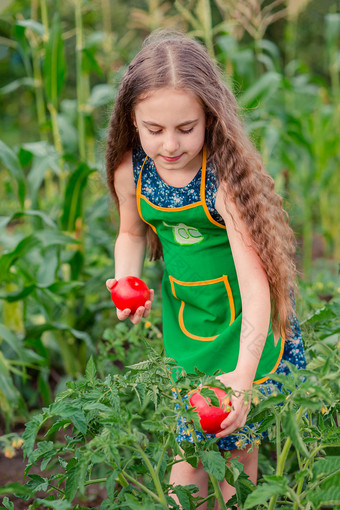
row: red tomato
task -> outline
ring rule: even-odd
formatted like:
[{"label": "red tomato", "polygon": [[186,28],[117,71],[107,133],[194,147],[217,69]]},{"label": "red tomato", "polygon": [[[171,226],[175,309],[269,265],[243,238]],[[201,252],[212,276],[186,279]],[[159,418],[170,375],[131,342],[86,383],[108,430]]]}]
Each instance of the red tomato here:
[{"label": "red tomato", "polygon": [[213,406],[212,407],[210,398],[201,395],[201,388],[199,388],[188,395],[191,395],[189,400],[190,404],[198,414],[200,418],[200,424],[204,432],[211,434],[216,434],[222,431],[220,425],[224,419],[228,416],[231,410],[231,403],[227,397],[227,393],[219,388],[211,387],[207,387],[214,392],[218,398],[219,402],[219,407]]},{"label": "red tomato", "polygon": [[111,290],[111,297],[116,307],[121,310],[129,308],[133,314],[139,306],[144,306],[146,301],[150,299],[150,292],[148,287],[143,280],[132,276],[128,276],[119,279],[114,284]]}]

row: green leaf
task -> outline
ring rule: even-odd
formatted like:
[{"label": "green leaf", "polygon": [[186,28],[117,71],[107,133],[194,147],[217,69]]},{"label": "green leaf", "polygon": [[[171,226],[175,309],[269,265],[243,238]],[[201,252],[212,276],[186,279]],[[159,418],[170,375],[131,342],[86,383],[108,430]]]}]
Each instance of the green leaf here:
[{"label": "green leaf", "polygon": [[114,494],[117,476],[118,476],[118,471],[114,470],[116,471],[112,471],[107,478],[107,480],[105,486],[110,501],[112,501]]},{"label": "green leaf", "polygon": [[156,510],[155,504],[151,502],[153,501],[149,501],[145,504],[144,504],[138,499],[131,494],[124,494],[125,498],[125,503],[124,507],[126,505],[132,510]]},{"label": "green leaf", "polygon": [[[78,461],[79,460],[74,458],[69,461],[67,468],[67,474],[65,490],[65,495],[68,500],[71,501],[73,500],[79,488],[79,486],[82,476],[84,479],[84,472],[82,463]],[[82,482],[83,485],[83,479]]]},{"label": "green leaf", "polygon": [[271,95],[276,92],[279,87],[281,83],[282,78],[281,74],[271,71],[264,74],[251,86],[239,97],[239,101],[243,107],[250,108],[257,106],[260,101],[267,99]]},{"label": "green leaf", "polygon": [[20,483],[14,482],[0,487],[0,495],[7,494],[16,494],[22,496],[32,496],[32,493],[30,489],[24,485]]},{"label": "green leaf", "polygon": [[243,509],[245,510],[251,509],[257,505],[263,504],[273,496],[285,495],[287,492],[287,488],[288,480],[283,477],[273,477],[277,480],[271,480],[269,484],[265,483],[256,487],[252,493],[247,496]]},{"label": "green leaf", "polygon": [[6,498],[3,498],[2,504],[6,510],[15,510],[14,508],[14,504],[10,501],[8,497],[4,497]]},{"label": "green leaf", "polygon": [[14,412],[17,408],[19,404],[20,398],[20,394],[18,390],[15,386],[10,375],[8,364],[8,362],[0,350],[0,409],[7,419],[12,419]]},{"label": "green leaf", "polygon": [[24,347],[23,342],[19,340],[18,336],[8,329],[5,325],[1,324],[0,325],[0,339],[3,340],[8,343],[8,344],[19,357],[21,358],[21,354]]},{"label": "green leaf", "polygon": [[46,46],[44,65],[44,81],[46,94],[49,100],[57,110],[57,100],[60,94],[64,84],[66,72],[64,49],[60,19],[57,13],[55,13],[51,28],[48,42]]},{"label": "green leaf", "polygon": [[295,447],[300,453],[306,457],[310,456],[309,452],[306,446],[301,437],[295,415],[293,415],[292,411],[287,411],[289,412],[283,415],[282,423],[283,429],[290,438],[292,442]]},{"label": "green leaf", "polygon": [[11,149],[0,140],[0,160],[4,165],[10,172],[12,176],[15,180],[17,187],[17,192],[21,208],[24,209],[24,205],[26,190],[26,184],[24,174],[17,156],[12,149]]},{"label": "green leaf", "polygon": [[39,491],[44,491],[48,490],[49,482],[48,478],[41,477],[40,475],[35,474],[31,474],[28,476],[32,479],[28,481],[26,485],[31,491],[35,493]]},{"label": "green leaf", "polygon": [[1,256],[0,261],[0,273],[3,278],[5,275],[18,258],[22,257],[31,250],[39,244],[39,240],[34,236],[36,235],[32,234],[23,239],[19,242],[14,250]]},{"label": "green leaf", "polygon": [[26,338],[36,337],[40,337],[45,331],[57,330],[70,332],[74,337],[84,341],[90,352],[94,352],[94,346],[90,337],[88,333],[71,328],[65,324],[57,323],[44,323],[46,324],[36,325],[31,327],[27,327],[27,331]]},{"label": "green leaf", "polygon": [[340,505],[340,488],[339,484],[336,486],[334,486],[326,490],[308,491],[307,494],[307,500],[313,503],[316,509],[319,509],[322,504],[322,506],[327,505]]},{"label": "green leaf", "polygon": [[90,385],[94,385],[96,374],[96,367],[93,358],[92,354],[86,366],[86,376],[87,380],[92,384]]},{"label": "green leaf", "polygon": [[91,106],[96,107],[101,106],[112,103],[114,98],[114,89],[111,85],[107,84],[98,84],[92,88],[90,97],[88,102]]},{"label": "green leaf", "polygon": [[62,228],[69,231],[73,231],[75,228],[75,222],[78,217],[82,217],[83,212],[83,193],[86,187],[88,178],[95,170],[90,168],[83,162],[71,175],[67,184],[64,197],[63,214],[61,220]]},{"label": "green leaf", "polygon": [[32,88],[33,89],[35,85],[35,81],[33,78],[29,77],[24,77],[16,80],[14,80],[8,84],[0,88],[0,95],[11,94],[17,90],[22,86],[28,86]]},{"label": "green leaf", "polygon": [[38,34],[38,35],[43,36],[45,32],[44,25],[32,19],[26,19],[24,20],[20,20],[15,23],[19,26],[22,26],[26,28],[30,28],[30,29]]},{"label": "green leaf", "polygon": [[25,457],[30,457],[31,453],[32,454],[37,434],[43,422],[43,416],[44,415],[40,414],[33,417],[31,421],[26,424],[26,427],[22,437],[24,440],[24,444],[22,448]]},{"label": "green leaf", "polygon": [[213,451],[204,451],[201,458],[204,470],[208,473],[214,476],[217,480],[222,481],[225,475],[225,461],[223,457],[220,453]]},{"label": "green leaf", "polygon": [[45,507],[51,508],[55,510],[69,510],[72,508],[72,504],[65,500],[62,500],[50,501],[37,498],[36,502],[41,504]]},{"label": "green leaf", "polygon": [[195,508],[196,508],[193,501],[190,495],[198,491],[198,487],[197,485],[189,484],[191,485],[186,485],[184,486],[178,485],[174,487],[174,491],[177,496],[183,510],[191,510]]},{"label": "green leaf", "polygon": [[48,215],[41,211],[36,211],[32,209],[31,211],[22,211],[12,214],[12,216],[2,216],[0,220],[0,230],[5,227],[12,221],[22,217],[23,216],[32,216],[36,218],[40,218],[48,226],[57,229],[57,225]]},{"label": "green leaf", "polygon": [[79,244],[79,241],[75,238],[65,234],[59,231],[49,230],[36,231],[35,236],[42,244],[45,247],[56,245]]},{"label": "green leaf", "polygon": [[127,365],[126,368],[139,371],[140,370],[147,370],[151,368],[152,364],[152,362],[148,360],[133,364],[135,365]]},{"label": "green leaf", "polygon": [[326,458],[321,458],[316,460],[312,468],[313,478],[314,481],[322,476],[326,476],[336,472],[340,470],[340,456],[330,456]]},{"label": "green leaf", "polygon": [[56,150],[55,147],[45,142],[34,142],[36,143],[24,144],[23,147],[26,151],[32,154],[33,160],[27,179],[30,192],[30,197],[33,202],[36,201],[37,193],[41,186],[47,172],[52,171],[58,176],[60,172],[60,156]]}]

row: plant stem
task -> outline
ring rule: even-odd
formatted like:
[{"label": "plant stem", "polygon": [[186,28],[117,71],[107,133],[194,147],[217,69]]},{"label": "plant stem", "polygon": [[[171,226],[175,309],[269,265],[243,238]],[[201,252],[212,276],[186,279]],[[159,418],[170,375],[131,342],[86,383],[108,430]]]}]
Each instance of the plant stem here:
[{"label": "plant stem", "polygon": [[166,441],[159,459],[156,468],[156,474],[159,475],[160,468],[166,451],[167,450],[170,439],[170,435],[169,434]]},{"label": "plant stem", "polygon": [[125,478],[126,478],[132,483],[134,484],[142,490],[149,495],[156,501],[161,504],[162,504],[162,502],[158,496],[144,485],[137,480],[135,479],[126,472],[125,471],[121,471]]},{"label": "plant stem", "polygon": [[275,418],[276,424],[276,455],[278,460],[280,458],[281,450],[281,436],[280,423],[280,419],[279,414],[276,414]]},{"label": "plant stem", "polygon": [[45,32],[45,37],[47,41],[49,38],[49,25],[48,20],[47,7],[46,0],[41,0],[40,3],[41,9],[41,13],[42,21],[44,26]]},{"label": "plant stem", "polygon": [[154,483],[156,490],[160,500],[160,503],[166,508],[168,508],[166,500],[158,475],[154,469],[149,459],[142,449],[138,444],[137,446],[132,448],[132,449],[136,450],[140,454],[149,470],[150,473]]},{"label": "plant stem", "polygon": [[108,480],[107,479],[106,477],[104,478],[102,478],[91,480],[86,481],[84,484],[86,486],[93,484],[104,483]]},{"label": "plant stem", "polygon": [[[283,472],[285,463],[292,443],[291,439],[288,437],[282,450],[280,458],[278,460],[276,474],[277,476],[281,476]],[[268,510],[274,510],[277,498],[277,496],[272,496],[272,497],[269,504]]]},{"label": "plant stem", "polygon": [[[36,37],[32,37],[31,43],[32,49],[33,74],[34,80],[35,99],[36,105],[37,115],[41,139],[47,141],[47,137],[44,128],[46,124],[46,117],[44,97],[43,90],[43,82],[40,65],[40,61],[39,54],[37,48],[38,45]],[[31,0],[31,18],[37,22],[38,17],[37,15],[38,7],[38,0]]]},{"label": "plant stem", "polygon": [[101,0],[102,12],[102,16],[104,31],[106,35],[110,35],[112,32],[111,14],[111,10],[110,1],[108,0]]},{"label": "plant stem", "polygon": [[202,5],[202,19],[201,19],[204,36],[204,40],[209,54],[214,59],[214,54],[213,39],[212,40],[213,32],[212,25],[211,8],[209,0],[204,0],[201,5]]},{"label": "plant stem", "polygon": [[[57,111],[54,105],[50,102],[49,102],[47,106],[51,116],[52,130],[55,148],[60,155],[63,153],[62,141],[61,140],[58,124],[57,117]],[[62,163],[62,161],[59,162]]]},{"label": "plant stem", "polygon": [[214,490],[215,495],[218,502],[221,510],[227,510],[227,508],[224,501],[222,492],[221,491],[219,484],[215,477],[213,475],[209,474],[209,477],[212,483]]},{"label": "plant stem", "polygon": [[[303,484],[305,477],[304,477],[300,479],[296,490],[296,495],[299,497],[301,493],[303,485]],[[298,510],[298,502],[295,501],[293,506],[293,510]]]},{"label": "plant stem", "polygon": [[[289,451],[292,444],[290,437],[287,437],[286,441],[283,448],[280,456],[277,460],[277,464],[276,475],[278,476],[282,476],[283,474],[285,463],[286,462]],[[272,496],[269,503],[268,510],[274,510],[276,504],[277,498],[277,496]],[[305,411],[303,407],[300,407],[300,408],[297,414],[296,419],[298,425]]]},{"label": "plant stem", "polygon": [[215,493],[214,492],[212,493],[205,498],[203,499],[199,502],[199,506],[197,508],[201,507],[200,506],[214,497],[215,497]]},{"label": "plant stem", "polygon": [[77,86],[76,84],[77,92],[78,128],[78,133],[79,153],[81,161],[85,161],[86,157],[85,123],[83,107],[84,109],[83,98],[82,75],[83,73],[82,68],[83,60],[82,56],[83,46],[83,32],[82,13],[81,8],[82,0],[75,0],[75,16],[76,38],[76,66]]}]

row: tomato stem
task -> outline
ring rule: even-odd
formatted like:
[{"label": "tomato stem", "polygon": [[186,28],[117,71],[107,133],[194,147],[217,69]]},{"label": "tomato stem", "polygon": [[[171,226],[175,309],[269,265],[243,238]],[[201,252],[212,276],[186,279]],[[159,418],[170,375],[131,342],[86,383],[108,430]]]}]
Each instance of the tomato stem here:
[{"label": "tomato stem", "polygon": [[[287,438],[281,453],[277,460],[277,464],[276,475],[278,476],[282,476],[289,451],[292,444],[290,437]],[[272,496],[269,503],[268,510],[274,510],[277,500],[277,496]],[[296,417],[296,421],[299,425],[299,423],[304,413],[304,408],[301,407],[298,412]],[[280,429],[275,432],[278,434]]]},{"label": "tomato stem", "polygon": [[212,483],[214,490],[215,495],[218,502],[221,510],[227,510],[227,508],[224,501],[222,492],[220,488],[219,484],[216,478],[211,474],[209,474],[209,477]]}]

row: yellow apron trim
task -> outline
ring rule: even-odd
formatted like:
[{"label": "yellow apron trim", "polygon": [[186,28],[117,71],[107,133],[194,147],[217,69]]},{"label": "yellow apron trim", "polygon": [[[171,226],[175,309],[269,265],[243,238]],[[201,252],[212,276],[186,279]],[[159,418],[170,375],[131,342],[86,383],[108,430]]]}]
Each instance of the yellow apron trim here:
[{"label": "yellow apron trim", "polygon": [[137,206],[139,215],[143,221],[151,227],[153,231],[157,234],[156,228],[151,224],[144,219],[142,215],[141,208],[141,197],[142,199],[141,190],[141,182],[142,172],[148,156],[146,156],[143,162],[140,172],[138,180],[136,194]]},{"label": "yellow apron trim", "polygon": [[[180,299],[176,295],[174,284],[175,283],[182,286],[204,286],[215,283],[224,282],[226,289],[228,297],[230,308],[231,317],[229,325],[233,323],[235,319],[235,308],[232,293],[228,279],[226,275],[218,278],[209,280],[192,282],[184,282],[180,281],[169,275],[173,295],[176,299]],[[181,304],[179,312],[178,317],[180,328],[185,335],[195,340],[204,341],[212,341],[218,337],[219,335],[208,337],[204,337],[195,335],[189,332],[186,328],[184,324],[183,312],[185,306],[185,302],[181,300]]]},{"label": "yellow apron trim", "polygon": [[266,381],[266,380],[270,378],[270,374],[274,373],[278,367],[283,355],[285,342],[285,338],[283,335],[281,338],[281,348],[279,356],[277,361],[274,367],[269,374],[269,375],[261,379],[254,381],[254,383],[259,384]]},{"label": "yellow apron trim", "polygon": [[211,215],[206,203],[205,196],[205,191],[206,169],[206,158],[207,160],[206,151],[206,146],[204,146],[203,149],[202,173],[201,178],[201,185],[200,190],[201,200],[202,206],[209,221],[215,225],[223,229],[226,229],[225,225],[223,225],[216,221]]}]

